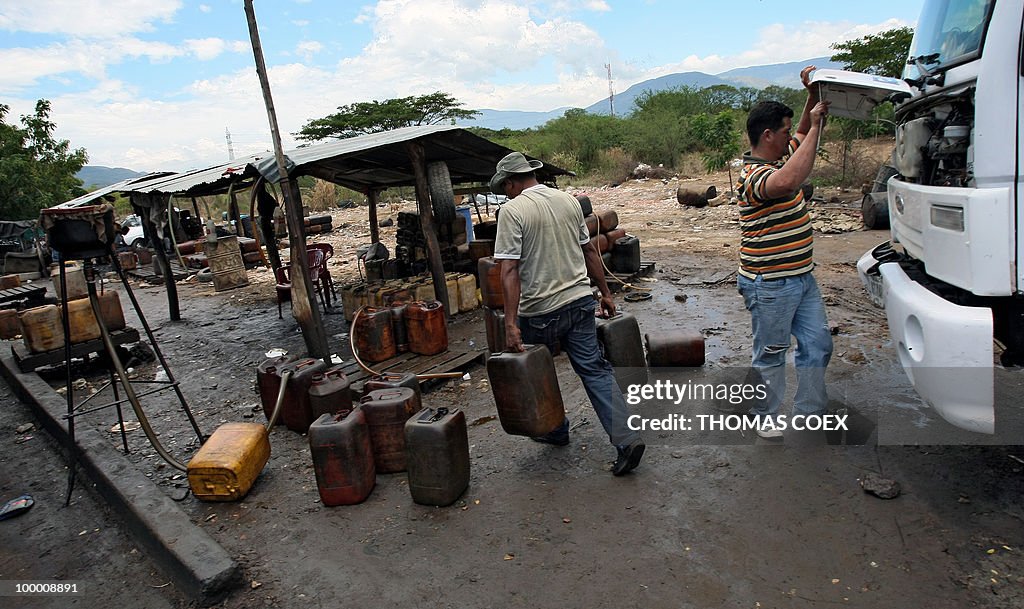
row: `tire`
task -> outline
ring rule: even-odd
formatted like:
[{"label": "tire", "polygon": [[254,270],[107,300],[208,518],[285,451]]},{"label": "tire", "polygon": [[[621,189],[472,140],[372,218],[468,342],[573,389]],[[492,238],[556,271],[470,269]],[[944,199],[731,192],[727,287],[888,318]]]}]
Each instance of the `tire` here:
[{"label": "tire", "polygon": [[136,238],[131,244],[132,248],[137,248],[139,249],[147,247],[147,241],[143,238]]},{"label": "tire", "polygon": [[456,211],[453,189],[449,171],[446,163],[442,161],[427,164],[427,174],[429,190],[434,218],[438,225],[450,224],[455,219]]},{"label": "tire", "polygon": [[864,224],[867,228],[872,230],[889,228],[889,222],[887,205],[882,205],[874,200],[873,196],[869,193],[864,195],[862,202],[862,216]]}]

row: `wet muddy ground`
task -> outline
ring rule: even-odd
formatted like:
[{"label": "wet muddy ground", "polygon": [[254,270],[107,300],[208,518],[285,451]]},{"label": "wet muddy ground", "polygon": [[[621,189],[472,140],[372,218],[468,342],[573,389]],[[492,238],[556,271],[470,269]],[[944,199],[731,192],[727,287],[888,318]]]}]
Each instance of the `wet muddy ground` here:
[{"label": "wet muddy ground", "polygon": [[[426,405],[463,408],[468,420],[472,472],[469,489],[452,507],[434,508],[413,504],[403,474],[379,475],[371,497],[362,505],[327,508],[319,501],[306,437],[279,427],[272,434],[273,455],[248,497],[236,503],[206,504],[189,495],[183,475],[162,463],[139,430],[130,433],[131,459],[241,564],[245,583],[218,607],[440,606],[445,607],[1011,607],[1024,605],[1024,451],[1020,446],[916,445],[939,434],[962,438],[917,399],[889,346],[883,313],[870,304],[856,276],[855,259],[887,235],[861,231],[816,235],[817,276],[837,335],[828,381],[834,404],[853,407],[878,425],[863,446],[831,446],[790,438],[779,444],[736,433],[711,440],[670,433],[648,433],[648,453],[635,473],[618,479],[609,473],[612,450],[564,356],[555,359],[566,408],[574,429],[569,447],[551,447],[502,433],[483,367],[469,368],[469,378],[435,387],[424,396]],[[706,374],[729,373],[749,363],[749,318],[735,289],[736,247],[735,206],[680,210],[673,197],[677,184],[653,182],[589,191],[596,207],[615,206],[627,231],[640,237],[644,258],[657,261],[650,301],[618,304],[637,317],[645,334],[680,327],[703,334],[707,341]],[[269,273],[251,271],[251,286],[217,294],[207,283],[179,282],[183,322],[168,322],[163,288],[135,286],[144,310],[205,434],[228,421],[262,421],[254,369],[271,347],[302,354],[305,345],[288,313],[279,321]],[[183,461],[195,451],[195,436],[172,400],[143,401],[170,452]],[[138,580],[149,567],[132,564],[129,538],[86,548],[96,562],[108,561],[121,581]],[[2,460],[32,479],[44,454],[25,454],[6,418]],[[452,317],[452,342],[481,349],[486,343],[480,310]],[[365,239],[365,210],[334,211],[338,240]],[[903,493],[888,501],[863,492],[859,481],[871,473],[899,482]],[[337,311],[323,316],[330,344],[347,361],[347,324]],[[113,411],[83,416],[80,423],[105,430],[116,445]],[[44,561],[74,573],[79,552],[54,550]],[[331,272],[342,279],[355,275],[349,252],[340,248]],[[60,487],[62,466],[51,464],[37,484]],[[1020,396],[1016,374],[999,371],[1009,396]],[[185,604],[171,586],[157,590],[168,605]],[[141,379],[153,377],[155,365],[142,363],[133,370]],[[839,202],[822,215],[852,216]],[[125,599],[146,585],[124,585]],[[909,445],[885,444],[895,437]]]}]

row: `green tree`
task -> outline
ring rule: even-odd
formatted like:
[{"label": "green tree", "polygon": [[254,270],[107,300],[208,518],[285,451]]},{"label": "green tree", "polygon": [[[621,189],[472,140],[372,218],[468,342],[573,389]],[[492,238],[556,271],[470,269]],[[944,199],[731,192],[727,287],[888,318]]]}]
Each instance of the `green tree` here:
[{"label": "green tree", "polygon": [[732,112],[724,111],[715,115],[703,114],[693,117],[690,123],[690,128],[695,138],[700,142],[703,149],[702,158],[704,166],[708,173],[727,167],[729,174],[729,183],[732,184],[731,169],[730,161],[740,153],[740,134],[734,127],[734,118]]},{"label": "green tree", "polygon": [[71,150],[69,140],[54,140],[55,124],[49,118],[51,106],[49,101],[41,99],[36,103],[34,115],[21,115],[21,127],[5,122],[10,107],[0,103],[0,219],[28,219],[37,217],[41,209],[62,203],[85,193],[81,181],[74,176],[89,160],[86,151],[82,148]]},{"label": "green tree", "polygon": [[462,108],[462,104],[449,94],[439,91],[428,95],[389,99],[384,101],[360,102],[338,107],[338,112],[307,122],[295,136],[301,140],[313,141],[331,138],[347,138],[365,134],[418,125],[436,124],[475,117],[480,112]]},{"label": "green tree", "polygon": [[909,27],[900,27],[846,42],[833,44],[829,46],[838,52],[831,56],[830,60],[844,64],[844,69],[865,73],[896,78],[901,77],[906,63],[913,35],[913,29]]}]

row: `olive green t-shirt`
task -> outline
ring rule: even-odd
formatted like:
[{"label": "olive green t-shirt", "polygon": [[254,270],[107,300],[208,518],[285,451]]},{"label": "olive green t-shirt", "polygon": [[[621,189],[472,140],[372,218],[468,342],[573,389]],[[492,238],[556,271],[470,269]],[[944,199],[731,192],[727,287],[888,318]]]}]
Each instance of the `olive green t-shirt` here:
[{"label": "olive green t-shirt", "polygon": [[519,314],[524,317],[543,315],[581,298],[592,294],[583,252],[581,246],[588,243],[590,239],[579,203],[573,196],[545,185],[538,185],[525,190],[518,196],[503,205],[499,215],[494,257],[498,260],[518,260],[521,291]]}]

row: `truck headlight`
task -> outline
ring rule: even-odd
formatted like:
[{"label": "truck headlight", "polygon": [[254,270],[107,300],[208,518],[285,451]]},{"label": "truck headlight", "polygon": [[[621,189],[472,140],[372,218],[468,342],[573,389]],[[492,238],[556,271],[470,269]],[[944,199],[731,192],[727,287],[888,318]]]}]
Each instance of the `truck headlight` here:
[{"label": "truck headlight", "polygon": [[964,215],[963,208],[938,205],[932,205],[930,209],[930,221],[933,226],[959,232],[964,232]]}]

